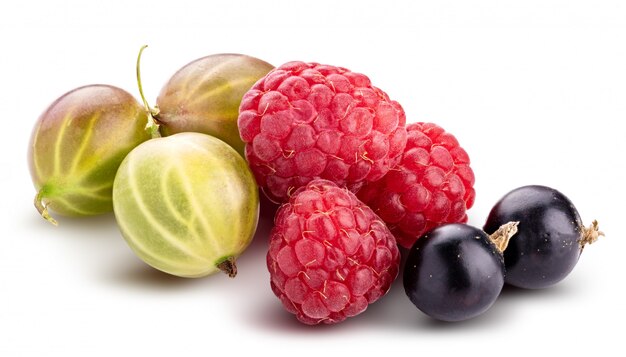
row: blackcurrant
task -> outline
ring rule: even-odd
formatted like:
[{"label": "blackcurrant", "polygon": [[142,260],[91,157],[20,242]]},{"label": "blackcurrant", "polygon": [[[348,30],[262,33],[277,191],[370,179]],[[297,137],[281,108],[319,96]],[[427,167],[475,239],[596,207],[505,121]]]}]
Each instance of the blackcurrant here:
[{"label": "blackcurrant", "polygon": [[490,237],[478,228],[459,223],[442,225],[430,231],[416,241],[409,252],[404,270],[403,281],[406,294],[416,307],[426,314],[436,319],[446,321],[461,321],[480,315],[491,307],[500,293],[504,283],[505,267],[502,254],[511,236],[516,232],[517,221],[505,225]]},{"label": "blackcurrant", "polygon": [[588,229],[584,227],[578,212],[570,200],[559,191],[545,186],[531,185],[518,188],[504,195],[492,209],[484,227],[485,233],[493,232],[503,223],[513,220],[520,222],[518,233],[504,253],[505,266],[507,272],[505,282],[516,287],[532,289],[544,288],[556,284],[567,276],[577,263],[585,244],[594,242],[603,232],[599,232],[596,220]]}]

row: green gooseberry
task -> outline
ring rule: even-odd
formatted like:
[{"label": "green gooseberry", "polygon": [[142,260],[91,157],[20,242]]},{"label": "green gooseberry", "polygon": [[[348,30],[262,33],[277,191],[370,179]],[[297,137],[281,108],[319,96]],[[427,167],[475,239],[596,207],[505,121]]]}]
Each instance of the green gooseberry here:
[{"label": "green gooseberry", "polygon": [[37,121],[32,132],[28,149],[28,162],[32,180],[36,190],[35,207],[45,219],[56,225],[57,221],[51,217],[48,208],[62,215],[69,216],[84,216],[101,214],[112,211],[112,191],[113,181],[118,167],[124,158],[134,147],[151,138],[150,134],[145,128],[149,119],[146,109],[130,94],[123,89],[108,85],[96,84],[77,88],[56,99],[41,115]]},{"label": "green gooseberry", "polygon": [[258,187],[246,162],[232,147],[217,138],[201,133],[188,132],[154,139],[143,143],[130,152],[119,167],[113,186],[113,201],[115,217],[123,236],[136,255],[154,268],[173,275],[184,277],[202,277],[221,270],[233,277],[236,273],[235,259],[244,251],[251,241],[256,230],[259,214],[259,202]]}]

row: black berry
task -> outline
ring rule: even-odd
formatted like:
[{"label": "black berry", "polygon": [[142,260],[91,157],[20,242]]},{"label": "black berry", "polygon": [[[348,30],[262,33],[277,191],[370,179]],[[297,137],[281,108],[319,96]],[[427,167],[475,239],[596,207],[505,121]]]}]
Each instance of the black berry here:
[{"label": "black berry", "polygon": [[480,315],[491,307],[500,293],[504,283],[505,268],[502,253],[510,237],[515,233],[517,223],[510,223],[491,237],[479,229],[465,224],[448,224],[437,227],[418,239],[412,247],[407,258],[403,279],[405,292],[416,307],[433,318],[446,321],[456,321],[465,320]]},{"label": "black berry", "polygon": [[533,289],[543,288],[556,284],[567,276],[577,263],[585,244],[595,241],[602,233],[598,231],[597,222],[594,221],[590,228],[585,228],[577,210],[569,199],[557,190],[543,186],[532,185],[518,188],[510,192],[500,199],[491,211],[484,227],[485,233],[493,232],[503,223],[513,220],[520,222],[518,233],[504,253],[506,268],[506,283],[517,287]]}]

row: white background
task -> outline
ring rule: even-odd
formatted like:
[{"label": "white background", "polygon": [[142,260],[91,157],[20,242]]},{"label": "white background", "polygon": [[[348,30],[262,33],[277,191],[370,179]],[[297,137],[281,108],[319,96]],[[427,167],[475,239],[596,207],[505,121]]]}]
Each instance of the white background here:
[{"label": "white background", "polygon": [[[626,85],[626,1],[355,1],[170,1],[164,4],[153,1],[75,1],[4,1],[0,6],[0,112],[2,131],[0,165],[0,356],[102,356],[149,355],[206,356],[221,354],[329,355],[398,353],[403,355],[468,354],[528,356],[539,352],[592,354],[600,350],[623,350],[624,295],[624,221]],[[27,144],[34,122],[51,101],[72,88],[89,83],[106,83],[119,86],[138,96],[134,75],[136,54],[143,43],[151,46],[144,52],[142,72],[146,95],[153,104],[162,85],[179,67],[201,56],[225,52],[245,53],[278,65],[294,59],[344,66],[364,74],[403,105],[410,121],[434,121],[453,133],[470,154],[476,176],[477,201],[469,214],[471,224],[481,226],[495,201],[511,189],[526,184],[545,184],[561,190],[576,204],[586,224],[597,218],[607,236],[586,249],[572,274],[555,287],[539,291],[505,289],[493,308],[478,318],[461,323],[437,323],[413,308],[397,279],[389,294],[360,315],[335,326],[304,327],[285,311],[270,290],[265,258],[269,221],[262,221],[252,247],[239,259],[239,275],[233,281],[222,275],[193,280],[171,277],[147,267],[134,256],[118,232],[112,215],[78,220],[60,218],[57,228],[40,219],[32,205],[33,190],[26,164]]]}]

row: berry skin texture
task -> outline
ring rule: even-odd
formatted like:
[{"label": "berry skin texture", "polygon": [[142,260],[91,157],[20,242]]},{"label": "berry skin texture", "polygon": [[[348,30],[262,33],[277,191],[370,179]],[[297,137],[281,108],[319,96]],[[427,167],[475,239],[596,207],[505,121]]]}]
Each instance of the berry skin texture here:
[{"label": "berry skin texture", "polygon": [[259,80],[243,97],[239,111],[238,125],[241,138],[246,144],[245,154],[259,185],[268,197],[278,203],[286,202],[291,192],[317,178],[327,179],[354,192],[358,191],[364,183],[378,180],[398,162],[406,144],[405,113],[399,103],[391,100],[386,93],[372,85],[368,77],[341,67],[301,62],[290,62],[278,67]]},{"label": "berry skin texture", "polygon": [[440,226],[430,231],[413,245],[408,255],[403,274],[403,284],[407,295],[414,305],[424,313],[436,319],[444,321],[461,321],[475,317],[485,312],[494,304],[504,285],[505,266],[502,253],[486,233],[477,228],[468,225],[455,223]]},{"label": "berry skin texture", "polygon": [[386,223],[400,245],[409,249],[416,240],[426,232],[445,223],[467,223],[466,211],[474,204],[475,192],[473,187],[475,180],[468,155],[453,135],[433,123],[414,123],[407,126],[407,144],[400,163],[386,174],[381,180],[365,185],[358,193],[358,197],[372,208]]},{"label": "berry skin texture", "polygon": [[270,273],[272,290],[281,301],[286,310],[294,314],[300,322],[311,325],[322,323],[331,324],[340,322],[349,317],[359,314],[388,291],[399,270],[400,254],[394,238],[383,222],[350,191],[326,180],[317,179],[300,188],[279,208],[270,237],[270,247],[267,256],[267,265]]}]

